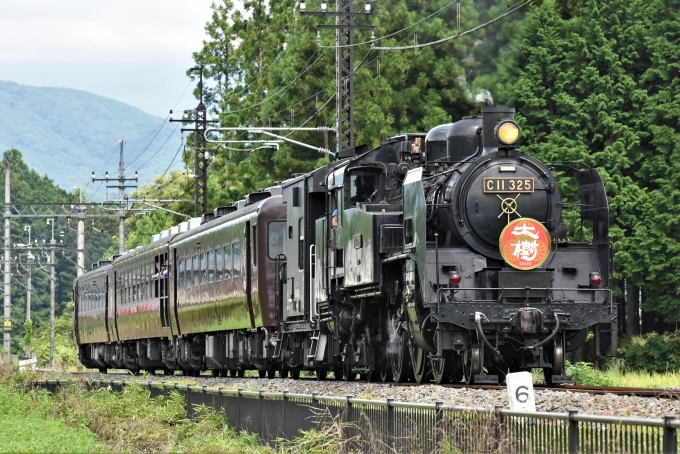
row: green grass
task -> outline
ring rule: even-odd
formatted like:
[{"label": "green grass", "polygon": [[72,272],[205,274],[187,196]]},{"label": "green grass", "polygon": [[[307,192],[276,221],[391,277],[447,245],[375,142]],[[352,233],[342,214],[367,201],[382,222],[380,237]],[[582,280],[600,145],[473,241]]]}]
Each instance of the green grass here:
[{"label": "green grass", "polygon": [[659,373],[640,370],[633,370],[626,368],[624,362],[620,359],[615,359],[605,367],[604,374],[611,380],[612,386],[626,387],[655,388],[680,387],[680,371]]},{"label": "green grass", "polygon": [[85,427],[79,426],[69,426],[64,421],[52,419],[49,414],[50,406],[50,397],[45,391],[36,391],[26,392],[25,383],[21,381],[8,380],[6,374],[0,382],[0,413],[2,417],[0,421],[0,452],[18,452],[22,453],[41,452],[100,452],[109,450],[100,441],[97,436]]},{"label": "green grass", "polygon": [[66,385],[53,395],[44,390],[30,387],[30,379],[40,377],[6,370],[0,366],[0,415],[4,415],[0,423],[0,452],[165,452],[288,453],[337,453],[344,442],[339,440],[339,421],[332,421],[321,429],[302,433],[293,440],[278,440],[276,451],[264,445],[259,436],[237,431],[227,426],[223,416],[211,408],[203,406],[194,408],[195,419],[189,420],[186,415],[186,400],[177,392],[173,392],[167,397],[150,398],[150,391],[143,385],[128,384],[121,393],[107,388],[100,388],[90,391],[83,386],[74,384]]},{"label": "green grass", "polygon": [[575,383],[590,386],[607,386],[624,387],[647,388],[657,388],[680,387],[680,372],[675,371],[662,373],[639,370],[633,370],[626,367],[624,361],[620,359],[614,359],[606,364],[602,369],[598,369],[590,363],[585,362],[581,362],[574,364],[567,362],[567,375],[571,375]]},{"label": "green grass", "polygon": [[60,421],[51,420],[36,414],[29,414],[24,417],[20,416],[9,416],[0,420],[0,452],[34,453],[53,452],[67,452],[80,453],[109,451],[102,444],[95,435],[86,429],[78,429],[70,427]]}]

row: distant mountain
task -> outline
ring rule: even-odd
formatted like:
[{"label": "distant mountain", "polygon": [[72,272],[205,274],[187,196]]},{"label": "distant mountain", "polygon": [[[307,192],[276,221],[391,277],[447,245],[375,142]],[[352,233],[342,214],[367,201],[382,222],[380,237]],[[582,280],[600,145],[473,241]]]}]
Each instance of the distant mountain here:
[{"label": "distant mountain", "polygon": [[[180,132],[176,122],[171,124],[127,104],[79,90],[60,88],[26,86],[10,82],[0,81],[0,154],[11,147],[21,150],[26,163],[42,175],[47,175],[62,188],[71,192],[75,185],[87,185],[93,171],[102,176],[104,171],[108,171],[110,177],[117,177],[119,164],[118,143],[120,138],[125,138],[124,157],[127,176],[133,177],[135,170],[139,170],[139,185],[153,182],[153,176],[164,173],[180,146]],[[104,184],[93,198],[100,200],[104,198],[106,189]],[[85,192],[89,199],[99,184],[90,184]],[[178,167],[182,154],[178,154],[173,167]],[[117,190],[110,190],[110,197],[117,196]]]}]

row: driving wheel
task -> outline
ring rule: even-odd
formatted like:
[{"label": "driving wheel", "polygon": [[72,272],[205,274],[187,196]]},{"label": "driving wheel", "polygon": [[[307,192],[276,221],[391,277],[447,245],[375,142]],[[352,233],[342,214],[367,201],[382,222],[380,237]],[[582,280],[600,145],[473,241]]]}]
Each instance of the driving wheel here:
[{"label": "driving wheel", "polygon": [[431,363],[432,373],[434,380],[437,384],[455,383],[461,380],[462,376],[462,368],[457,354],[451,350],[447,350],[443,352],[442,357],[431,357]]},{"label": "driving wheel", "polygon": [[408,332],[402,329],[402,332],[395,334],[394,339],[389,348],[391,349],[390,357],[393,379],[395,382],[400,383],[408,381],[411,371],[411,363],[410,354],[408,350]]},{"label": "driving wheel", "polygon": [[411,353],[411,358],[414,378],[417,383],[421,384],[426,382],[429,380],[430,370],[429,358],[427,352],[414,344],[410,347]]}]

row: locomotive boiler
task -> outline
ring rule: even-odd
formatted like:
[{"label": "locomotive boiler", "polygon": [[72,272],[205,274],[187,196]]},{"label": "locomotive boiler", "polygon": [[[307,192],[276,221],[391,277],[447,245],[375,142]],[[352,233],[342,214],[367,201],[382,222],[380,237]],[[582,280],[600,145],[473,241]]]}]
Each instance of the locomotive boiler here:
[{"label": "locomotive boiler", "polygon": [[[373,150],[358,147],[338,153],[337,160],[306,174],[300,174],[201,219],[198,227],[187,225],[161,233],[153,243],[109,262],[75,280],[76,330],[81,361],[92,368],[123,367],[133,370],[238,373],[254,368],[264,375],[298,376],[301,369],[314,370],[320,380],[331,374],[351,381],[358,375],[371,380],[501,383],[508,372],[542,368],[548,383],[569,382],[564,370],[565,354],[583,345],[589,328],[613,321],[615,315],[608,284],[610,264],[607,199],[598,170],[573,163],[544,163],[518,148],[521,133],[512,109],[487,108],[478,116],[434,128],[427,133],[405,133],[389,139]],[[152,279],[150,271],[167,260],[168,278]],[[83,311],[91,294],[98,298],[95,311]],[[569,177],[574,182],[565,186],[572,200],[567,201],[559,187]]]}]

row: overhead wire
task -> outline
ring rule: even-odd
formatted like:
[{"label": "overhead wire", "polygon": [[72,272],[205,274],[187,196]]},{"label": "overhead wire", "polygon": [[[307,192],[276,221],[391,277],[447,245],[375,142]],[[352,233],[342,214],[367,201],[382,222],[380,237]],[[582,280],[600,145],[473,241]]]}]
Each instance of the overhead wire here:
[{"label": "overhead wire", "polygon": [[157,130],[156,133],[149,143],[146,146],[131,162],[127,164],[128,168],[130,166],[140,158],[147,150],[154,141],[162,129],[169,117],[169,113],[164,119],[163,122]]},{"label": "overhead wire", "polygon": [[441,8],[430,15],[402,29],[383,36],[366,41],[362,42],[344,45],[326,46],[318,46],[324,48],[345,48],[354,47],[362,45],[369,44],[382,40],[401,33],[429,19],[437,16],[444,12],[453,5],[459,2],[461,0],[455,0]]},{"label": "overhead wire", "polygon": [[531,3],[534,0],[526,0],[521,4],[506,12],[488,21],[461,33],[438,40],[426,43],[398,47],[394,46],[390,47],[374,47],[375,50],[384,50],[388,51],[417,49],[441,44],[461,37],[467,35],[492,24]]},{"label": "overhead wire", "polygon": [[167,143],[169,140],[173,135],[179,126],[179,123],[178,123],[162,145],[159,148],[147,161],[136,169],[138,171],[144,168],[163,148]]},{"label": "overhead wire", "polygon": [[[165,124],[167,117],[166,117],[158,128],[154,129],[150,134],[143,138],[132,142],[126,142],[129,143],[135,143],[143,140],[147,138],[156,131],[156,134],[149,144],[145,149],[151,144],[162,128],[163,124]],[[118,145],[115,151],[109,158],[104,165],[104,169],[97,175],[101,175],[105,170],[108,165],[115,154],[120,151]],[[191,83],[191,80],[189,82],[173,107],[173,111],[184,96],[187,90]],[[100,182],[100,183],[96,190],[92,193],[92,197],[94,197],[104,182]],[[86,187],[82,191],[85,196],[85,191],[93,180],[89,179]],[[129,165],[142,155],[140,154]]]}]

